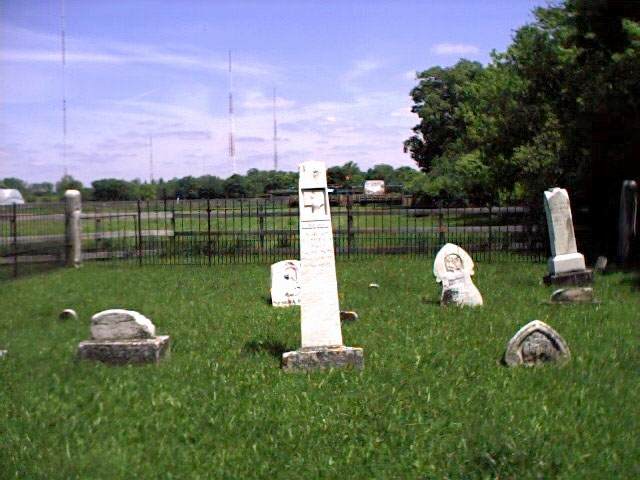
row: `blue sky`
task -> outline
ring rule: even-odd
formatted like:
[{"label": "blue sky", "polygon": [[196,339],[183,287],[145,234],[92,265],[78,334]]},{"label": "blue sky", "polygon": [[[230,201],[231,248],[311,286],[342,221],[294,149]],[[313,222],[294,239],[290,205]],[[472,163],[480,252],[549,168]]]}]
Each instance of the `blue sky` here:
[{"label": "blue sky", "polygon": [[[272,90],[277,89],[279,168],[293,171],[299,162],[314,159],[333,165],[355,160],[364,169],[378,163],[415,166],[401,148],[418,118],[410,112],[409,92],[415,84],[415,72],[436,65],[449,66],[462,57],[487,63],[491,49],[505,50],[515,29],[532,20],[531,10],[545,0],[319,1],[304,0],[204,1],[119,1],[65,0],[67,51],[67,164],[69,173],[86,183],[102,177],[149,179],[149,135],[153,137],[154,177],[213,174],[225,177],[233,172],[228,156],[227,53],[231,48],[233,59],[237,172],[251,168],[270,169],[273,163],[272,120]],[[0,177],[15,176],[32,182],[59,180],[64,168],[62,153],[62,73],[60,49],[61,1],[12,1],[0,2]]]}]

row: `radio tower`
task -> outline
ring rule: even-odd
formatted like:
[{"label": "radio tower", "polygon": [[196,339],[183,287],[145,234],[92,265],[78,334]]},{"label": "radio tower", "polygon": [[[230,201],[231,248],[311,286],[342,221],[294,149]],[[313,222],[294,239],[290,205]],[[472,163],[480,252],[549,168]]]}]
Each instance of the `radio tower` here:
[{"label": "radio tower", "polygon": [[150,179],[150,183],[153,184],[154,182],[154,174],[153,153],[153,138],[151,134],[149,136],[149,159]]},{"label": "radio tower", "polygon": [[66,60],[65,21],[65,0],[61,0],[61,50],[62,72],[62,132],[63,136],[62,155],[62,160],[64,172],[64,176],[67,176],[68,172],[67,165],[67,122],[66,91]]},{"label": "radio tower", "polygon": [[273,157],[274,165],[274,170],[277,171],[278,169],[278,160],[277,137],[277,129],[276,106],[276,89],[274,86],[273,93],[273,139],[274,159]]},{"label": "radio tower", "polygon": [[229,86],[229,156],[232,162],[232,174],[236,174],[236,160],[235,155],[234,132],[233,100],[232,63],[231,56],[231,52],[229,49],[228,58]]}]

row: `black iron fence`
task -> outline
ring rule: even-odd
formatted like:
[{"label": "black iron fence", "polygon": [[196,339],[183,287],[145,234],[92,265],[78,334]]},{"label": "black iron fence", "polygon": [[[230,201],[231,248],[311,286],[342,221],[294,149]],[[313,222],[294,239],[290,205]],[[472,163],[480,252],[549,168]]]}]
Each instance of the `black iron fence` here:
[{"label": "black iron fence", "polygon": [[[127,262],[138,264],[187,264],[268,263],[299,256],[297,196],[265,199],[222,199],[177,201],[83,202],[81,219],[82,261]],[[433,256],[443,244],[450,242],[462,246],[477,260],[507,259],[539,261],[546,257],[546,234],[544,218],[539,210],[533,211],[527,207],[413,208],[405,198],[384,203],[360,196],[341,195],[333,197],[331,210],[336,254],[340,257],[357,258],[386,254],[400,254]],[[34,265],[58,266],[64,264],[65,230],[64,203],[15,205],[0,208],[0,268],[4,277],[32,270]]]}]

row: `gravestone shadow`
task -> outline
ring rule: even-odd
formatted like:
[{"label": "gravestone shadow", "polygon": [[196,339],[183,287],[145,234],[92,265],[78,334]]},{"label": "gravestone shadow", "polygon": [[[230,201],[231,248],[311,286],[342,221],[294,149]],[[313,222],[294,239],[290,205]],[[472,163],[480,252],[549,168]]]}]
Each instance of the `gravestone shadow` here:
[{"label": "gravestone shadow", "polygon": [[255,339],[247,342],[243,345],[242,352],[246,354],[253,354],[265,352],[279,359],[282,357],[283,353],[297,349],[294,347],[290,347],[279,341],[271,339]]}]

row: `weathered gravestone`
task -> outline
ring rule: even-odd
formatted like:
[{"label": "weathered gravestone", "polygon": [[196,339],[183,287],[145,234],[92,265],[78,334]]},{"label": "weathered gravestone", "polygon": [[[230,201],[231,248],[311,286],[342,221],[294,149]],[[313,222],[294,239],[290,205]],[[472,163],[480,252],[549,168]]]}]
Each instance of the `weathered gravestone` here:
[{"label": "weathered gravestone", "polygon": [[570,358],[570,353],[567,345],[563,338],[551,327],[545,323],[538,320],[534,320],[520,329],[508,343],[506,349],[504,356],[504,361],[506,365],[511,366],[523,365],[530,366],[548,362],[565,361]]},{"label": "weathered gravestone", "polygon": [[8,353],[8,351],[6,350],[0,350],[0,359],[6,357],[6,356]]},{"label": "weathered gravestone", "polygon": [[628,260],[631,253],[632,244],[636,234],[637,210],[638,199],[637,186],[636,182],[632,180],[625,180],[622,185],[620,200],[620,204],[618,226],[618,236],[617,259],[619,264],[624,265]]},{"label": "weathered gravestone", "polygon": [[283,369],[287,371],[308,370],[323,368],[349,366],[363,368],[363,349],[343,346],[335,265],[333,238],[326,179],[326,168],[323,162],[312,161],[303,163],[299,167],[299,226],[301,269],[301,346],[299,350],[284,353],[282,359]]},{"label": "weathered gravestone", "polygon": [[91,340],[82,341],[78,346],[78,355],[79,359],[96,360],[112,364],[141,363],[156,363],[169,352],[170,344],[170,336],[155,336],[155,327],[150,320],[138,312],[119,309],[113,309],[100,312],[94,315],[91,320]]},{"label": "weathered gravestone", "polygon": [[442,283],[441,305],[446,305],[451,304],[459,306],[479,306],[483,305],[483,300],[481,294],[473,283],[471,277],[474,273],[474,265],[473,261],[467,252],[463,249],[455,244],[447,243],[439,251],[434,261],[433,273],[436,278],[437,282]]},{"label": "weathered gravestone", "polygon": [[273,307],[286,307],[300,304],[300,262],[296,260],[284,260],[271,265],[271,299]]},{"label": "weathered gravestone", "polygon": [[565,189],[554,188],[544,192],[544,203],[549,235],[552,256],[549,260],[549,275],[545,276],[544,280],[546,284],[568,284],[581,285],[591,283],[593,278],[592,270],[586,270],[584,256],[577,251],[576,242],[568,193]]},{"label": "weathered gravestone", "polygon": [[594,268],[595,271],[601,273],[605,272],[606,268],[607,268],[608,260],[606,256],[598,256],[595,263]]}]

